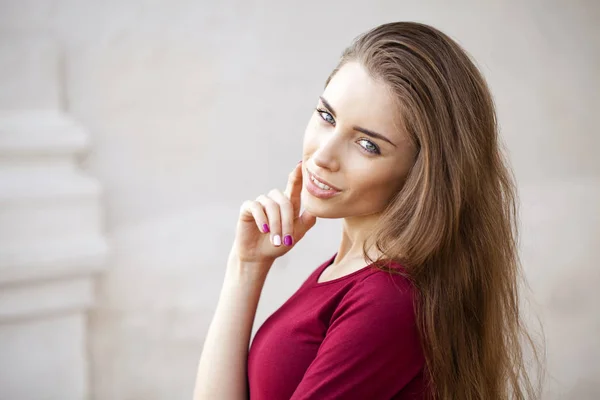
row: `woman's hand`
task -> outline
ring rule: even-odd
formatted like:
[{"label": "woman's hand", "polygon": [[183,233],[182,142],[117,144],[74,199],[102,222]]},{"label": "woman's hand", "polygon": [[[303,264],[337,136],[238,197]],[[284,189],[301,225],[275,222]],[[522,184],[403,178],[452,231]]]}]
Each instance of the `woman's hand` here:
[{"label": "woman's hand", "polygon": [[302,173],[302,162],[299,162],[290,174],[285,192],[275,189],[271,190],[267,195],[260,195],[253,201],[245,201],[241,207],[232,254],[241,262],[265,265],[269,265],[277,258],[287,253],[305,234],[316,222],[316,217],[305,211],[300,215],[300,197],[303,184]]}]

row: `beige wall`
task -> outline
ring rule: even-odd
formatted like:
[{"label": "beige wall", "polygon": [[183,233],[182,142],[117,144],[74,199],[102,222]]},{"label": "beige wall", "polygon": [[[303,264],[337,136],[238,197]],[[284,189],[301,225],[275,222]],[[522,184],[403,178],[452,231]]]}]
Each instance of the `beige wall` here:
[{"label": "beige wall", "polygon": [[[34,1],[0,0],[0,36],[14,44],[5,51],[0,66],[0,109],[41,108],[57,104],[84,125],[91,134],[92,148],[82,165],[105,187],[106,229],[113,255],[97,286],[98,305],[90,317],[91,388],[95,399],[185,399],[191,396],[196,365],[207,326],[215,306],[240,202],[284,183],[288,172],[300,158],[303,131],[324,81],[341,52],[354,36],[377,24],[394,20],[415,20],[432,24],[454,37],[470,51],[489,80],[498,108],[503,136],[509,150],[523,197],[523,259],[534,292],[533,303],[544,323],[548,342],[548,399],[600,398],[600,315],[598,305],[600,229],[600,138],[596,118],[600,105],[600,7],[595,0],[534,2],[522,1],[381,1],[179,1],[175,2],[40,0]],[[254,329],[293,292],[307,274],[336,250],[339,224],[335,221],[319,221],[314,231],[289,255],[278,261],[267,282]],[[43,38],[54,43],[60,55],[59,69],[50,65],[25,85],[13,85],[10,75],[46,59],[29,59],[22,65],[11,64],[10,51],[18,50],[20,41]],[[46,73],[59,82],[60,89],[47,84]]]}]

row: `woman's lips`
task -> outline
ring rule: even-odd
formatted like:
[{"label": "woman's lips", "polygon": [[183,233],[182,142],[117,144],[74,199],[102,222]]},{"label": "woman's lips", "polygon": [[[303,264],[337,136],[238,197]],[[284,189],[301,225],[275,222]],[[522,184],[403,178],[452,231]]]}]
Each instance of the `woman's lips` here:
[{"label": "woman's lips", "polygon": [[[307,170],[306,170],[308,177],[305,184],[307,191],[312,195],[318,198],[325,199],[331,198],[341,192],[340,190],[323,181],[315,176],[311,173]],[[315,179],[331,188],[332,189],[324,189],[316,185],[312,179],[313,175]]]}]

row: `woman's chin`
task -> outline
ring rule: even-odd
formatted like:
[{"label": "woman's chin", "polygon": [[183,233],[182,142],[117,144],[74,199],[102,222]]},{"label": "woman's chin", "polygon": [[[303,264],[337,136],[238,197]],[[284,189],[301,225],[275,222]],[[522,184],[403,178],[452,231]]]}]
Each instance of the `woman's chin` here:
[{"label": "woman's chin", "polygon": [[302,208],[306,211],[318,218],[331,219],[342,218],[345,216],[340,213],[340,206],[330,206],[327,204],[314,204],[314,202],[308,201],[303,203]]},{"label": "woman's chin", "polygon": [[340,214],[340,203],[335,201],[334,199],[321,199],[315,197],[304,188],[301,194],[301,200],[302,208],[318,218],[341,218],[345,215]]}]

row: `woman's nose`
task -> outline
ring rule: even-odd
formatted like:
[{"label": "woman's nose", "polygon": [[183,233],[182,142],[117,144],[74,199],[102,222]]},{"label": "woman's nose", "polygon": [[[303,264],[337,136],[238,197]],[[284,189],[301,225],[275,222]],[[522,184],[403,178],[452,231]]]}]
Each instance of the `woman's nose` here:
[{"label": "woman's nose", "polygon": [[339,154],[341,146],[338,136],[335,133],[321,139],[318,148],[313,155],[313,161],[317,167],[333,171],[339,170],[340,162],[340,154]]}]

